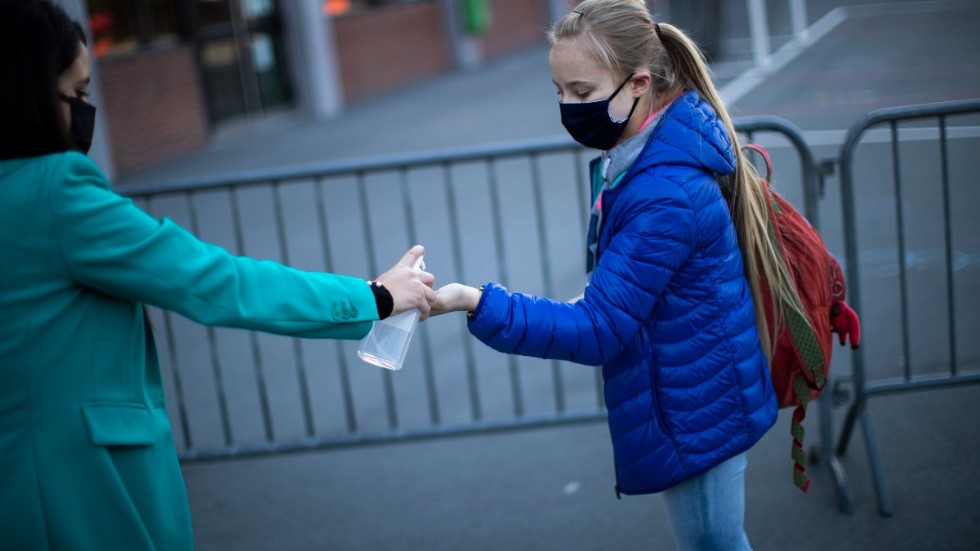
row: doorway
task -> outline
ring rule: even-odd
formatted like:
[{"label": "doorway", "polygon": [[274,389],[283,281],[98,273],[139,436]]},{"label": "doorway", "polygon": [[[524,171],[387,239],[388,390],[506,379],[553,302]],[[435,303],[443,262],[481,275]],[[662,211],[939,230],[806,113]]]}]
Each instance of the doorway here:
[{"label": "doorway", "polygon": [[273,108],[290,104],[291,98],[282,43],[282,26],[277,0],[193,0],[192,15],[196,24],[195,36],[211,122],[217,123],[260,115]]}]

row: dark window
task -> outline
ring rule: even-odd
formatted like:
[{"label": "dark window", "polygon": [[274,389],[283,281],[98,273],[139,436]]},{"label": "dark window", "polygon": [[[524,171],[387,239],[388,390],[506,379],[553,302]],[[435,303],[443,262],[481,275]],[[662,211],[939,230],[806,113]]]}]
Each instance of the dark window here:
[{"label": "dark window", "polygon": [[93,45],[91,49],[96,57],[132,51],[162,43],[171,43],[181,40],[193,46],[196,51],[201,80],[212,123],[258,114],[290,104],[291,96],[282,40],[283,32],[277,0],[88,0]]},{"label": "dark window", "polygon": [[257,114],[289,103],[291,98],[282,43],[282,30],[277,0],[196,0],[193,13],[197,22],[196,35],[203,80],[212,121],[217,122]]},{"label": "dark window", "polygon": [[151,45],[177,41],[180,35],[177,15],[176,0],[88,0],[89,26],[92,36],[92,53],[96,58],[111,54],[131,51]]}]

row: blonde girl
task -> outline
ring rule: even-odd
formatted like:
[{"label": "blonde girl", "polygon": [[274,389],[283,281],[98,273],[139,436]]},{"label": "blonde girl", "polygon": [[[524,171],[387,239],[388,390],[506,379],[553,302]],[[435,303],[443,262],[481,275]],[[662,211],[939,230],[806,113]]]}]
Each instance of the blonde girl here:
[{"label": "blonde girl", "polygon": [[[679,28],[654,21],[642,0],[586,0],[557,22],[549,34],[551,71],[564,127],[580,143],[603,151],[591,164],[593,203],[588,242],[590,280],[580,301],[568,303],[511,292],[495,282],[476,288],[453,283],[438,290],[432,313],[467,310],[470,333],[501,352],[601,365],[614,455],[618,494],[663,493],[676,543],[680,549],[751,549],[743,527],[746,453],[776,421],[777,407],[768,371],[769,335],[759,287],[760,272],[770,281],[790,281],[767,236],[767,213],[757,175],[739,152],[732,122],[715,88],[701,51]],[[794,289],[773,286],[773,304],[799,304]]]}]

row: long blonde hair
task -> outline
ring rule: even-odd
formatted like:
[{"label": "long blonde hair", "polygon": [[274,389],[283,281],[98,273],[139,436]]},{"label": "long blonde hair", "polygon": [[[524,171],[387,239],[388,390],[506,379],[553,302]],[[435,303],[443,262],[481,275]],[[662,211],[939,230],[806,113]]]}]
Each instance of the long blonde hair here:
[{"label": "long blonde hair", "polygon": [[[659,98],[670,98],[693,88],[711,105],[726,129],[736,156],[736,171],[731,178],[730,205],[744,262],[745,273],[750,285],[754,301],[756,319],[762,344],[768,359],[772,358],[774,338],[782,324],[782,310],[787,307],[802,313],[802,305],[791,275],[768,232],[770,223],[766,191],[755,168],[745,157],[739,147],[738,137],[726,108],[714,85],[708,65],[698,46],[679,29],[669,24],[654,21],[643,0],[585,0],[557,22],[548,34],[549,42],[553,47],[559,41],[572,38],[583,40],[598,62],[620,78],[642,68],[652,74],[651,92],[654,105],[661,105]],[[763,301],[761,279],[763,274],[768,285],[773,327],[769,327]]]}]

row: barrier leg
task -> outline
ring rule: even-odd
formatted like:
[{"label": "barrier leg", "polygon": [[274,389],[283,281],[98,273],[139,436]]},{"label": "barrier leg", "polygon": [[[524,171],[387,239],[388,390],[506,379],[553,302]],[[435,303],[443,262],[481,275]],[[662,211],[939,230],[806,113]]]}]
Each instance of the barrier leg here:
[{"label": "barrier leg", "polygon": [[852,431],[857,418],[859,408],[864,409],[864,399],[859,397],[850,405],[836,450],[836,456],[842,456],[846,453]]},{"label": "barrier leg", "polygon": [[846,515],[853,515],[852,501],[845,472],[837,457],[833,453],[832,403],[833,397],[825,394],[818,402],[820,421],[820,450],[819,457],[826,458],[827,464],[834,481],[839,510]]},{"label": "barrier leg", "polygon": [[888,517],[892,516],[893,512],[890,495],[887,488],[879,455],[871,421],[870,416],[866,408],[862,408],[860,413],[864,437],[869,461],[872,471],[873,478],[879,510],[879,514],[884,517]]}]

